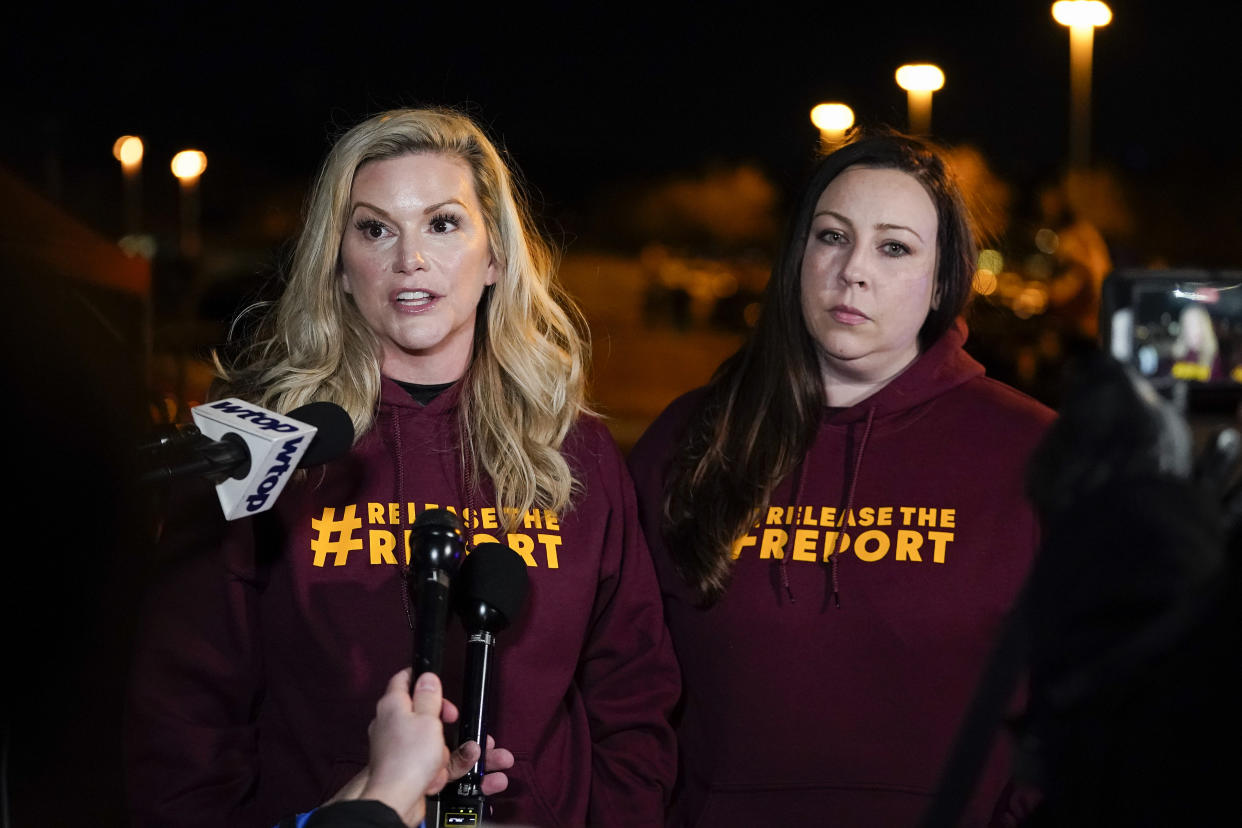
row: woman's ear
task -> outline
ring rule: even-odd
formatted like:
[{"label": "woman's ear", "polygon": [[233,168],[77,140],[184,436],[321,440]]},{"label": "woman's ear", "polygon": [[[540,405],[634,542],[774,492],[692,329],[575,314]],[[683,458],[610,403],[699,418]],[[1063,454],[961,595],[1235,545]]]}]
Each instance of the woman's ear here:
[{"label": "woman's ear", "polygon": [[353,291],[350,279],[342,263],[339,258],[334,269],[341,284],[343,291],[347,294],[352,294]]}]

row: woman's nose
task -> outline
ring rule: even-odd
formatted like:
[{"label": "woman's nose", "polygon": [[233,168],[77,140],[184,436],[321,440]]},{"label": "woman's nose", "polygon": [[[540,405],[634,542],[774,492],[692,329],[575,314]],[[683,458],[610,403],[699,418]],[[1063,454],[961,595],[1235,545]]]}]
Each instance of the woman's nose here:
[{"label": "woman's nose", "polygon": [[426,269],[426,261],[416,241],[407,241],[403,239],[397,247],[396,271],[408,273]]},{"label": "woman's nose", "polygon": [[838,278],[845,287],[857,286],[861,288],[866,288],[868,281],[864,252],[861,247],[854,247],[850,252],[839,273]]}]

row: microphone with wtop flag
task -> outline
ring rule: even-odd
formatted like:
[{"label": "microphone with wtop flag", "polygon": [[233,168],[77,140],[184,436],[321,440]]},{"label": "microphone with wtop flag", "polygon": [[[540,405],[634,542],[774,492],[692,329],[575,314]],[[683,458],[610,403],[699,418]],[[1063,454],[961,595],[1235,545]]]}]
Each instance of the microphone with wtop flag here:
[{"label": "microphone with wtop flag", "polygon": [[233,520],[270,509],[295,470],[328,462],[345,453],[353,443],[353,422],[341,406],[328,402],[312,402],[283,416],[234,397],[197,406],[190,410],[195,424],[182,426],[162,434],[139,449],[156,460],[154,465],[139,476],[139,482],[152,486],[185,476],[201,476],[216,484],[216,492],[226,519]]}]

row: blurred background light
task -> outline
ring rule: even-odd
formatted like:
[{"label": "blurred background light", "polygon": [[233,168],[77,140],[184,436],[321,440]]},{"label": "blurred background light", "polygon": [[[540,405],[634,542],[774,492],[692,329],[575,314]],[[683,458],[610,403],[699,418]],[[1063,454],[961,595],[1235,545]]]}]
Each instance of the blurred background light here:
[{"label": "blurred background light", "polygon": [[113,146],[113,156],[121,163],[124,168],[131,168],[140,164],[143,157],[144,148],[142,140],[138,136],[126,135],[117,139]]},{"label": "blurred background light", "polygon": [[1090,26],[1095,27],[1107,25],[1111,22],[1112,14],[1110,8],[1104,3],[1097,0],[1058,0],[1052,4],[1052,14],[1055,21],[1062,25],[1069,26]]},{"label": "blurred background light", "polygon": [[173,174],[184,184],[193,182],[205,171],[207,164],[207,158],[203,152],[196,150],[184,150],[175,154],[170,165]]}]

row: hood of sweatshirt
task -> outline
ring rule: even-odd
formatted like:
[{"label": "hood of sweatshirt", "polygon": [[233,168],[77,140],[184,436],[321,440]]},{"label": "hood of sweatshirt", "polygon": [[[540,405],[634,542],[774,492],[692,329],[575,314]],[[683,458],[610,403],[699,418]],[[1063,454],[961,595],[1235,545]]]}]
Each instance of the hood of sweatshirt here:
[{"label": "hood of sweatshirt", "polygon": [[[858,483],[872,431],[876,426],[896,426],[920,416],[918,407],[985,373],[984,367],[961,349],[968,335],[966,323],[960,316],[947,332],[900,374],[872,395],[847,408],[825,408],[821,428],[848,433],[847,445],[850,456],[847,461],[844,493],[838,508],[841,514],[850,514],[854,506]],[[832,603],[839,608],[841,591],[839,568],[840,554],[829,557]],[[798,503],[805,487],[807,464],[804,459],[794,472],[792,500]],[[788,558],[782,557],[778,563],[782,588],[791,601],[796,600],[788,575]]]},{"label": "hood of sweatshirt", "polygon": [[847,408],[827,409],[824,420],[829,424],[842,425],[874,418],[878,420],[907,412],[985,373],[984,367],[962,349],[968,334],[967,324],[960,317],[931,347],[921,354],[907,369],[869,397]]},{"label": "hood of sweatshirt", "polygon": [[[564,457],[579,474],[582,488],[572,507],[559,512],[535,507],[506,516],[487,480],[474,487],[463,478],[458,388],[448,389],[424,406],[393,381],[384,379],[375,423],[347,454],[288,486],[274,508],[255,519],[231,522],[212,535],[197,527],[175,532],[200,546],[186,551],[194,563],[163,586],[149,619],[133,697],[143,721],[134,724],[135,796],[145,823],[266,828],[297,808],[325,801],[368,762],[367,727],[392,675],[412,661],[411,603],[405,575],[410,525],[430,508],[452,509],[461,517],[474,543],[503,543],[525,559],[530,582],[526,602],[499,636],[493,660],[488,732],[516,757],[507,791],[487,801],[497,825],[582,826],[657,825],[677,766],[669,714],[680,692],[677,667],[667,638],[652,567],[637,521],[632,484],[606,427],[595,418],[580,417],[565,440]],[[464,708],[469,635],[457,612],[444,625],[444,696]]]}]

